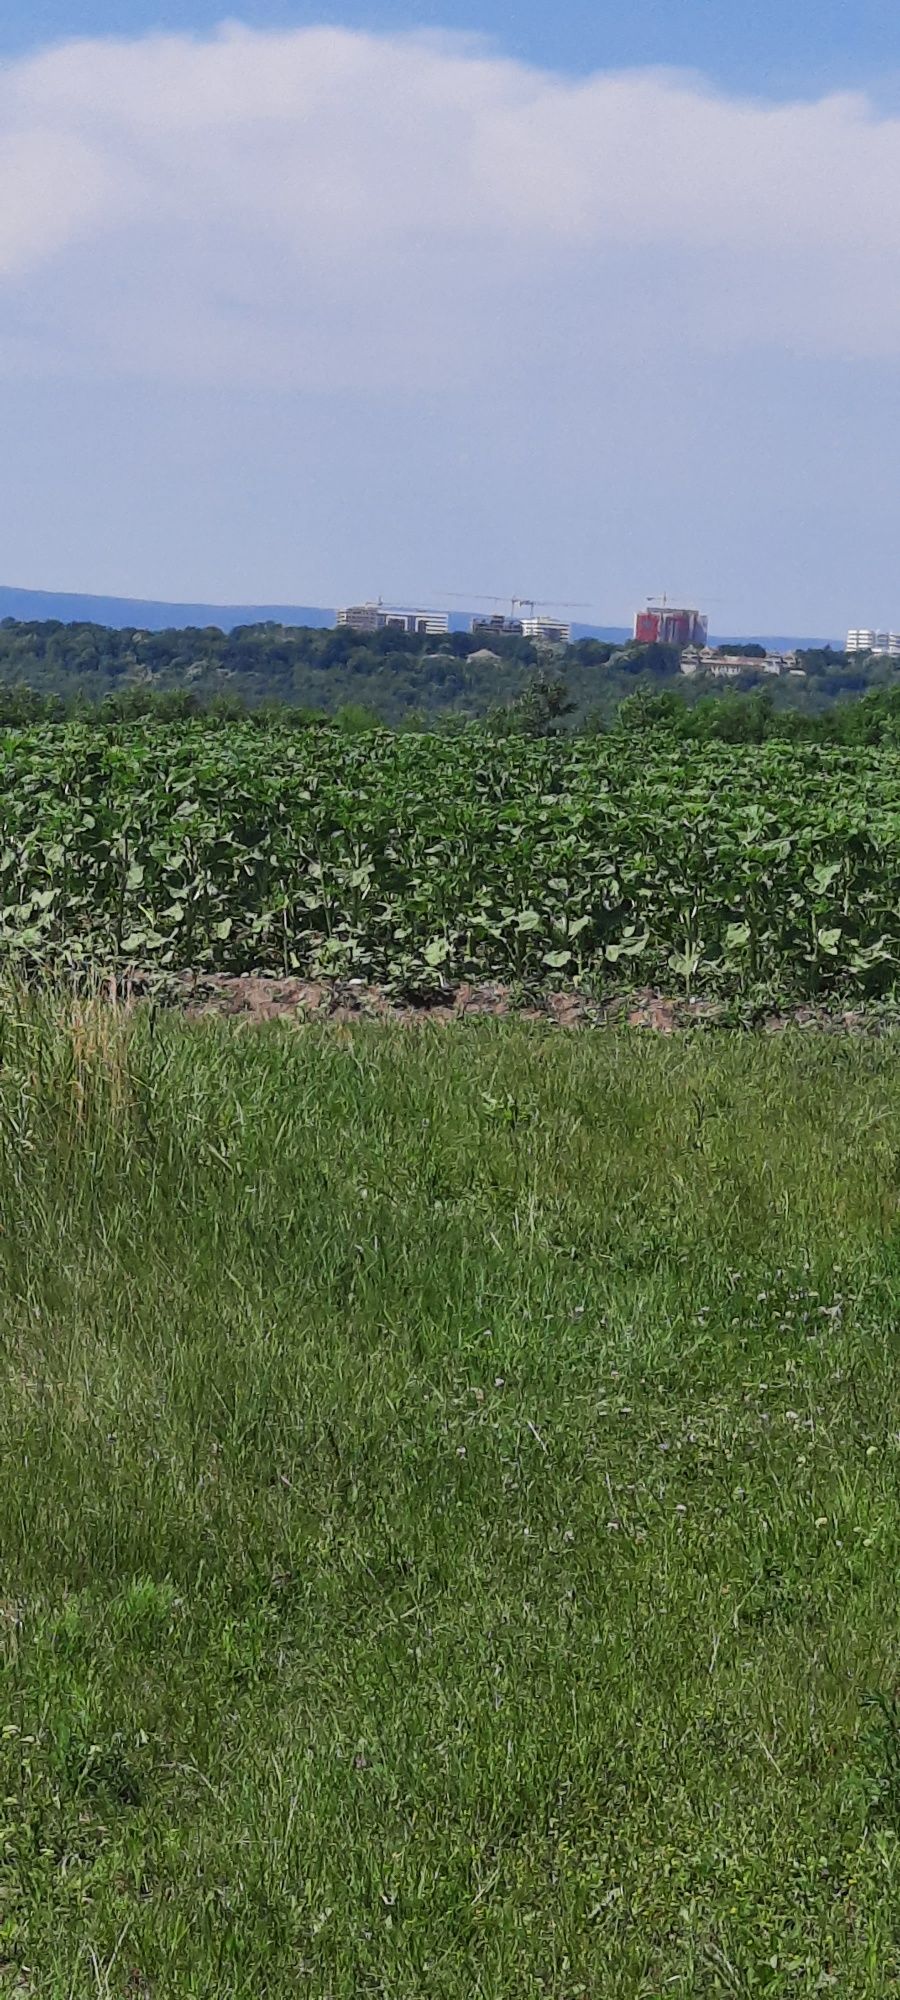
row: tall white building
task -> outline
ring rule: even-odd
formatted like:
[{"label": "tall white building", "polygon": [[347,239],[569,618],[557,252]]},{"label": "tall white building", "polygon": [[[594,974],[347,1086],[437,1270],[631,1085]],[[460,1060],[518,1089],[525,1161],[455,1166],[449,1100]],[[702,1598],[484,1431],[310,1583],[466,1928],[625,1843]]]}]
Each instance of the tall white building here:
[{"label": "tall white building", "polygon": [[846,650],[848,654],[857,653],[871,653],[879,656],[900,657],[900,632],[879,631],[873,628],[858,628],[849,630],[847,637]]}]

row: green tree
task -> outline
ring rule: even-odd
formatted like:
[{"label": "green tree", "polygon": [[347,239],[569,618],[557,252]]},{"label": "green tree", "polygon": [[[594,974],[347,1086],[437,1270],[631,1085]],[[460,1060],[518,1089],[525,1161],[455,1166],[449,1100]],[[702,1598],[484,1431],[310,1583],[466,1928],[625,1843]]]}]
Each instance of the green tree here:
[{"label": "green tree", "polygon": [[564,718],[573,713],[575,705],[571,699],[566,682],[560,678],[549,678],[540,674],[531,680],[521,695],[510,703],[493,711],[490,720],[495,732],[501,734],[516,734],[532,738],[550,737],[559,734]]}]

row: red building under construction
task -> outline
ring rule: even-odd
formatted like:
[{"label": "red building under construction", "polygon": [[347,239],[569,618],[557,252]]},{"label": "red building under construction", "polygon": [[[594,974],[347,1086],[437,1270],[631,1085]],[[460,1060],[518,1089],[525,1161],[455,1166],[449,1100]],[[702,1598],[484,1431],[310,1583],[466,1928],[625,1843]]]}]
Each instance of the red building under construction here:
[{"label": "red building under construction", "polygon": [[697,610],[674,607],[664,600],[658,603],[651,601],[645,611],[636,614],[634,628],[634,640],[641,644],[659,643],[668,644],[681,648],[692,646],[704,647],[707,643],[708,618]]}]

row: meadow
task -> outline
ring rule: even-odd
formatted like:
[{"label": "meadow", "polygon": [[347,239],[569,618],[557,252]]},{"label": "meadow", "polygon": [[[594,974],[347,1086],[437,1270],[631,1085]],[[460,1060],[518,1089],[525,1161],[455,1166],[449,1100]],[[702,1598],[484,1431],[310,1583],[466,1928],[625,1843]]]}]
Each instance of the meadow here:
[{"label": "meadow", "polygon": [[896,997],[900,942],[896,860],[900,835],[900,752],[887,746],[680,743],[663,731],[645,736],[525,740],[472,731],[455,738],[369,732],[355,739],[328,725],[260,730],[249,723],[219,727],[199,721],[98,728],[79,723],[8,731],[0,737],[0,958],[29,976],[93,969],[264,971],[361,979],[415,992],[463,980],[498,980],[524,988],[578,982],[594,991],[631,983],[752,1003],[830,996],[865,1000]]},{"label": "meadow", "polygon": [[565,1035],[534,1024],[250,1028],[8,993],[0,1017],[0,1566],[0,1992],[58,2000],[147,1995],[166,2000],[360,2000],[660,2000],[660,1996],[885,1995],[900,1991],[900,1480],[898,1044],[892,1037]]}]

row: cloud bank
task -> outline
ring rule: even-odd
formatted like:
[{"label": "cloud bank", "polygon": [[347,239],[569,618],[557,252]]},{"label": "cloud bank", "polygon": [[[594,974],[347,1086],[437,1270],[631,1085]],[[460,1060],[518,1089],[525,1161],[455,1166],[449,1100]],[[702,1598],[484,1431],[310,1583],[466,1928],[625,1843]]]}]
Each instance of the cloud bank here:
[{"label": "cloud bank", "polygon": [[860,94],[778,106],[721,97],[695,78],[652,72],[600,73],[577,81],[538,71],[452,38],[380,36],[318,28],[282,34],[226,27],[213,37],[72,42],[0,68],[0,371],[11,374],[127,375],[187,383],[370,393],[474,387],[556,366],[589,385],[596,366],[639,368],[676,347],[721,354],[751,346],[822,356],[893,358],[900,350],[900,119],[880,116]]}]

